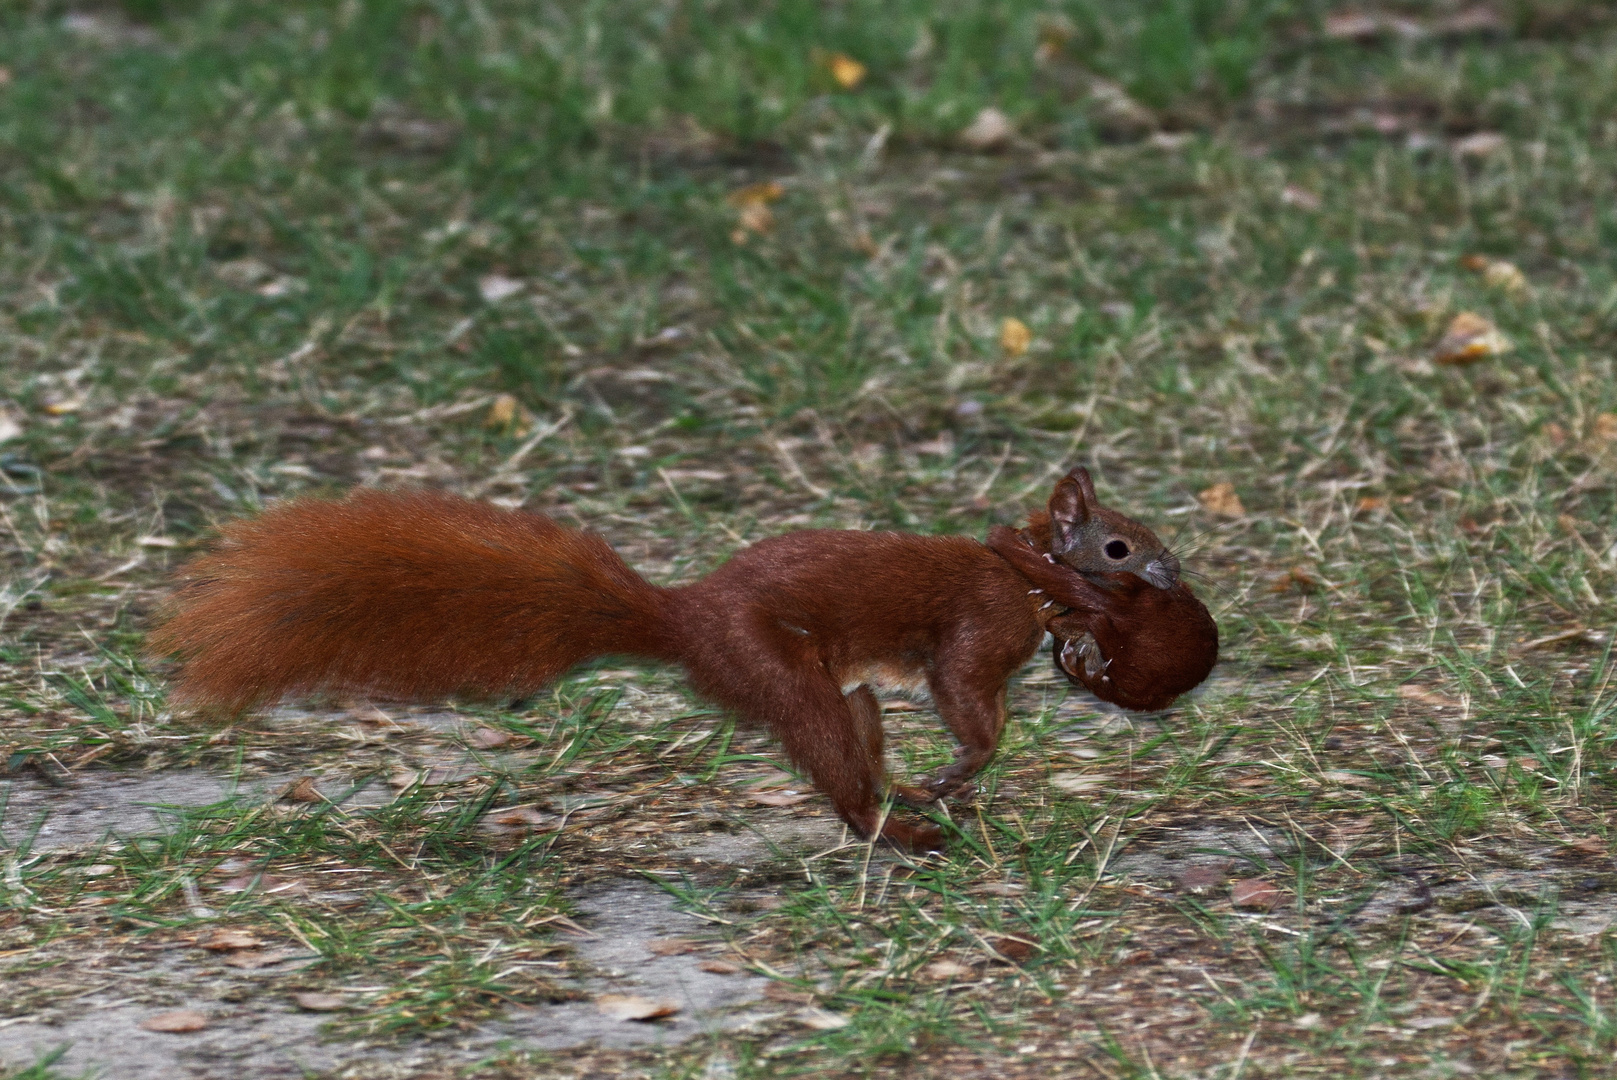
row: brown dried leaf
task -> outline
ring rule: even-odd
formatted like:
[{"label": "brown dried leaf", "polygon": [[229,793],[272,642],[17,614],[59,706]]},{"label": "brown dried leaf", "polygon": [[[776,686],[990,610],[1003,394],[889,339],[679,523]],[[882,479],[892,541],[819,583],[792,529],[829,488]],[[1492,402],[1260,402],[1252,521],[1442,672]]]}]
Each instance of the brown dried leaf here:
[{"label": "brown dried leaf", "polygon": [[210,1020],[203,1014],[194,1010],[178,1010],[153,1016],[141,1022],[139,1026],[144,1030],[163,1033],[186,1033],[200,1031],[208,1026]]},{"label": "brown dried leaf", "polygon": [[1617,442],[1617,413],[1608,412],[1597,415],[1593,424],[1593,434],[1599,440],[1609,442]]},{"label": "brown dried leaf", "polygon": [[695,951],[701,947],[702,943],[693,939],[675,938],[657,938],[647,942],[647,950],[654,955],[663,957],[687,954]]},{"label": "brown dried leaf", "polygon": [[1443,336],[1433,347],[1433,360],[1438,363],[1452,365],[1465,365],[1511,351],[1514,344],[1487,319],[1473,312],[1466,311],[1458,314],[1450,321]]},{"label": "brown dried leaf", "polygon": [[813,992],[801,990],[787,983],[781,982],[772,982],[765,988],[763,996],[770,1001],[807,1005],[816,1000]]},{"label": "brown dried leaf", "polygon": [[1221,887],[1229,877],[1229,865],[1221,861],[1193,865],[1179,874],[1176,884],[1181,891],[1197,894],[1206,894]]},{"label": "brown dried leaf", "polygon": [[279,800],[309,804],[318,804],[326,801],[316,787],[314,776],[305,776],[284,787],[279,796]]},{"label": "brown dried leaf", "polygon": [[553,817],[531,806],[525,805],[491,811],[491,820],[500,825],[512,827],[538,827],[553,824]]},{"label": "brown dried leaf", "polygon": [[1231,900],[1234,907],[1252,910],[1271,911],[1282,901],[1283,895],[1276,886],[1260,879],[1240,879],[1231,885]]},{"label": "brown dried leaf", "polygon": [[1460,708],[1461,704],[1458,700],[1425,687],[1414,684],[1404,684],[1399,687],[1397,692],[1399,697],[1437,709]]},{"label": "brown dried leaf", "polygon": [[263,943],[249,931],[233,929],[217,929],[205,940],[199,943],[202,948],[212,951],[226,951],[258,948]]},{"label": "brown dried leaf", "polygon": [[622,1021],[650,1021],[674,1015],[681,1010],[678,1004],[666,1001],[657,1001],[637,995],[605,994],[595,998],[598,1011],[611,1018]]},{"label": "brown dried leaf", "polygon": [[492,749],[504,746],[512,742],[513,736],[509,733],[501,730],[485,727],[478,727],[466,739],[468,745],[477,749]]},{"label": "brown dried leaf", "polygon": [[778,181],[764,181],[747,185],[731,192],[726,196],[726,200],[730,205],[739,209],[749,205],[767,204],[776,201],[784,195],[784,188]]},{"label": "brown dried leaf", "polygon": [[1197,499],[1205,510],[1218,516],[1232,518],[1239,518],[1245,515],[1246,511],[1232,483],[1226,481],[1217,483],[1197,494]]},{"label": "brown dried leaf", "polygon": [[1020,965],[1030,958],[1039,948],[1036,943],[1022,938],[1006,936],[996,937],[988,942],[995,952],[1008,961]]},{"label": "brown dried leaf", "polygon": [[247,949],[232,953],[222,961],[226,966],[247,970],[253,970],[277,965],[298,955],[288,950],[280,950],[264,951],[256,949]]},{"label": "brown dried leaf", "polygon": [[740,973],[743,969],[738,965],[724,960],[706,960],[697,965],[699,969],[705,972],[721,975],[732,975]]}]

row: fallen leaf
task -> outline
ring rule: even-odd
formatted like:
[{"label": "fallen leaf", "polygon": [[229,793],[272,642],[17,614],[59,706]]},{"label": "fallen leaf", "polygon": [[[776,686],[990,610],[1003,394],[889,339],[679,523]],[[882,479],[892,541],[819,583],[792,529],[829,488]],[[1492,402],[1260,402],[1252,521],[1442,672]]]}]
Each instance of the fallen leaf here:
[{"label": "fallen leaf", "polygon": [[1222,517],[1239,518],[1245,515],[1246,511],[1232,483],[1224,480],[1198,493],[1197,498],[1200,504],[1209,512]]},{"label": "fallen leaf", "polygon": [[1357,500],[1355,506],[1356,512],[1365,513],[1385,509],[1388,505],[1385,497],[1373,496],[1364,496]]},{"label": "fallen leaf", "polygon": [[968,126],[959,132],[959,141],[969,149],[981,152],[997,149],[1009,142],[1015,134],[1014,126],[1005,114],[992,105],[982,109]]},{"label": "fallen leaf", "polygon": [[815,792],[799,792],[788,790],[780,791],[762,791],[750,793],[749,797],[753,802],[763,805],[774,807],[788,807],[798,805],[814,798]]},{"label": "fallen leaf", "polygon": [[726,201],[738,210],[738,227],[732,234],[732,240],[737,243],[745,243],[750,234],[765,235],[773,228],[774,216],[768,205],[784,195],[784,187],[776,181],[766,181],[748,185],[733,191],[726,197]]},{"label": "fallen leaf", "polygon": [[283,963],[297,954],[287,950],[278,950],[266,951],[255,949],[246,949],[232,953],[221,961],[227,966],[247,970],[254,970]]},{"label": "fallen leaf", "polygon": [[1458,314],[1450,321],[1443,336],[1433,348],[1433,359],[1436,363],[1451,365],[1464,365],[1511,351],[1513,344],[1489,320],[1472,312],[1466,311]]},{"label": "fallen leaf", "polygon": [[772,1001],[805,1005],[811,1004],[815,999],[814,993],[810,991],[804,991],[784,982],[772,982],[765,988],[763,996],[767,999]]},{"label": "fallen leaf", "polygon": [[1503,134],[1496,132],[1477,132],[1457,140],[1453,145],[1454,152],[1460,156],[1473,157],[1484,157],[1492,155],[1507,146],[1508,141]]},{"label": "fallen leaf", "polygon": [[1001,324],[999,342],[1001,347],[1008,357],[1018,357],[1026,353],[1032,341],[1032,333],[1027,325],[1015,317],[1006,317]]},{"label": "fallen leaf", "polygon": [[337,994],[317,992],[301,992],[293,995],[293,1001],[301,1010],[313,1012],[327,1012],[343,1010],[348,1003],[343,996]]},{"label": "fallen leaf", "polygon": [[141,1022],[139,1026],[144,1030],[163,1033],[186,1033],[204,1030],[208,1025],[208,1018],[202,1013],[192,1010],[178,1010],[153,1016]]},{"label": "fallen leaf", "polygon": [[318,790],[313,776],[304,776],[285,787],[278,796],[278,800],[310,804],[316,804],[325,802],[324,798]]},{"label": "fallen leaf", "polygon": [[1318,195],[1306,189],[1293,185],[1288,184],[1284,188],[1281,195],[1281,200],[1284,204],[1294,206],[1309,211],[1318,211],[1322,206],[1322,200]]},{"label": "fallen leaf", "polygon": [[553,824],[554,818],[532,806],[525,806],[498,809],[490,813],[491,820],[500,825],[511,827],[537,827]]},{"label": "fallen leaf", "polygon": [[504,746],[511,742],[513,737],[510,733],[501,730],[484,727],[478,727],[467,738],[468,745],[478,749],[492,749]]},{"label": "fallen leaf", "polygon": [[522,292],[528,287],[524,280],[510,277],[497,273],[482,276],[478,281],[479,294],[486,303],[494,304]]},{"label": "fallen leaf", "polygon": [[1603,441],[1617,441],[1617,413],[1600,413],[1595,419],[1593,425],[1593,433],[1595,437]]},{"label": "fallen leaf", "polygon": [[485,427],[491,429],[507,429],[514,425],[519,413],[520,405],[514,396],[508,393],[497,395],[491,404],[484,422]]},{"label": "fallen leaf", "polygon": [[691,939],[677,938],[657,938],[647,942],[647,951],[656,956],[663,957],[687,954],[697,950],[702,943]]},{"label": "fallen leaf", "polygon": [[1159,122],[1155,113],[1132,97],[1117,83],[1097,78],[1090,82],[1089,107],[1095,124],[1101,133],[1109,138],[1123,140],[1138,139],[1155,130]]},{"label": "fallen leaf", "polygon": [[220,929],[215,931],[205,940],[199,943],[202,948],[212,951],[225,951],[257,948],[263,943],[249,931],[234,929]]},{"label": "fallen leaf", "polygon": [[1281,902],[1283,894],[1276,886],[1260,879],[1239,879],[1231,885],[1231,900],[1234,907],[1253,910],[1271,911]]},{"label": "fallen leaf", "polygon": [[866,65],[843,53],[831,53],[826,60],[826,65],[832,77],[842,89],[851,91],[861,83],[867,74]]},{"label": "fallen leaf", "polygon": [[680,1005],[666,1001],[657,1001],[637,995],[605,994],[595,998],[598,1011],[610,1018],[622,1021],[649,1021],[671,1016],[680,1011]]},{"label": "fallen leaf", "polygon": [[931,963],[922,968],[920,973],[923,977],[933,980],[941,981],[975,975],[975,969],[950,959],[942,959]]},{"label": "fallen leaf", "polygon": [[1586,855],[1605,855],[1609,853],[1610,849],[1608,842],[1598,837],[1585,837],[1573,841],[1566,845],[1566,849]]},{"label": "fallen leaf", "polygon": [[1206,894],[1222,886],[1229,876],[1227,862],[1213,862],[1196,864],[1188,868],[1178,876],[1176,883],[1179,890],[1195,894]]},{"label": "fallen leaf", "polygon": [[1461,704],[1458,700],[1415,684],[1404,684],[1399,687],[1397,691],[1399,697],[1422,704],[1435,709],[1459,708]]},{"label": "fallen leaf", "polygon": [[748,205],[761,203],[765,204],[780,200],[784,193],[784,186],[776,181],[763,181],[744,186],[729,193],[725,200],[731,205],[738,208]]},{"label": "fallen leaf", "polygon": [[732,975],[740,973],[742,969],[739,965],[724,960],[710,960],[701,962],[697,965],[699,969],[705,972],[721,975]]},{"label": "fallen leaf", "polygon": [[1107,781],[1106,777],[1097,775],[1074,772],[1066,772],[1053,775],[1050,779],[1051,786],[1065,792],[1079,794],[1090,792],[1102,787]]},{"label": "fallen leaf", "polygon": [[1528,283],[1522,271],[1511,262],[1503,260],[1493,260],[1483,270],[1484,282],[1491,287],[1513,292],[1525,289]]},{"label": "fallen leaf", "polygon": [[814,1030],[824,1031],[835,1030],[845,1027],[851,1022],[848,1017],[817,1008],[811,1007],[800,1010],[794,1017],[797,1022]]},{"label": "fallen leaf", "polygon": [[73,397],[49,403],[44,406],[44,411],[53,416],[60,416],[74,413],[82,409],[86,400],[82,397]]},{"label": "fallen leaf", "polygon": [[1015,964],[1021,964],[1030,958],[1038,948],[1035,943],[1021,938],[1005,936],[990,939],[989,944],[998,955]]},{"label": "fallen leaf", "polygon": [[1038,63],[1049,63],[1060,57],[1077,33],[1076,28],[1064,15],[1047,15],[1041,18],[1034,55]]}]

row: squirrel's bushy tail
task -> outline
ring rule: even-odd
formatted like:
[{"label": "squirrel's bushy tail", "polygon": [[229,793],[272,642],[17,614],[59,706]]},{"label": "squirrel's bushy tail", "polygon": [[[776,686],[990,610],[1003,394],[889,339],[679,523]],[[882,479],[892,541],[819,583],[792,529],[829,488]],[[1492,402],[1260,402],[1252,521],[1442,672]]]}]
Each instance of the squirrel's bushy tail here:
[{"label": "squirrel's bushy tail", "polygon": [[617,653],[673,660],[669,593],[641,579],[599,536],[567,528],[541,515],[509,511],[438,492],[393,493],[361,490],[340,501],[302,498],[225,527],[216,550],[190,563],[149,644],[152,652],[181,661],[175,696],[180,702],[235,711],[289,695],[331,689],[405,700],[437,699],[458,694],[518,696],[538,689],[584,658]]}]

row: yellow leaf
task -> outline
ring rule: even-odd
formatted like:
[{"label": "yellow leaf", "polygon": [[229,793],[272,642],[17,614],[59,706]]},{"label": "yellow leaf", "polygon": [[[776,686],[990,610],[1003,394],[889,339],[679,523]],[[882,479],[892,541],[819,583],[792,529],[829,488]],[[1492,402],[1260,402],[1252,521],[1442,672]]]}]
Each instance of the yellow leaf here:
[{"label": "yellow leaf", "polygon": [[1007,317],[1002,322],[1000,330],[1000,346],[1009,357],[1019,357],[1027,351],[1032,341],[1032,333],[1027,325],[1015,317]]},{"label": "yellow leaf", "polygon": [[511,427],[517,418],[519,406],[516,398],[510,394],[501,394],[496,397],[492,403],[485,420],[485,426],[491,429],[505,429]]},{"label": "yellow leaf", "polygon": [[765,181],[744,186],[728,194],[725,200],[738,211],[738,226],[730,236],[736,244],[744,244],[751,234],[766,235],[774,226],[774,216],[768,204],[777,200],[784,194],[784,187],[777,181]]},{"label": "yellow leaf", "polygon": [[842,53],[831,53],[827,59],[827,66],[833,78],[842,89],[851,91],[861,83],[867,73],[866,65]]},{"label": "yellow leaf", "polygon": [[1197,497],[1202,506],[1209,512],[1221,517],[1238,518],[1244,516],[1246,511],[1232,483],[1226,481],[1215,484],[1199,493]]},{"label": "yellow leaf", "polygon": [[1467,310],[1458,314],[1450,321],[1443,336],[1433,348],[1433,360],[1440,364],[1465,365],[1511,351],[1514,344],[1487,319]]},{"label": "yellow leaf", "polygon": [[727,194],[726,200],[730,205],[740,208],[756,204],[765,204],[776,201],[784,194],[784,188],[778,181],[765,181],[746,185]]}]

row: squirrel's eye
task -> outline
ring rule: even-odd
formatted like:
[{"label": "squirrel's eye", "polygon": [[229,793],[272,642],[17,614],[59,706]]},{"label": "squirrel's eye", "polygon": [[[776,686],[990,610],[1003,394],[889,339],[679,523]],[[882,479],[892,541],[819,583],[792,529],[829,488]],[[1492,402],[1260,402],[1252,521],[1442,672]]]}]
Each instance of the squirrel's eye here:
[{"label": "squirrel's eye", "polygon": [[1108,557],[1114,560],[1122,560],[1130,554],[1130,549],[1124,541],[1114,539],[1105,544],[1103,550]]}]

